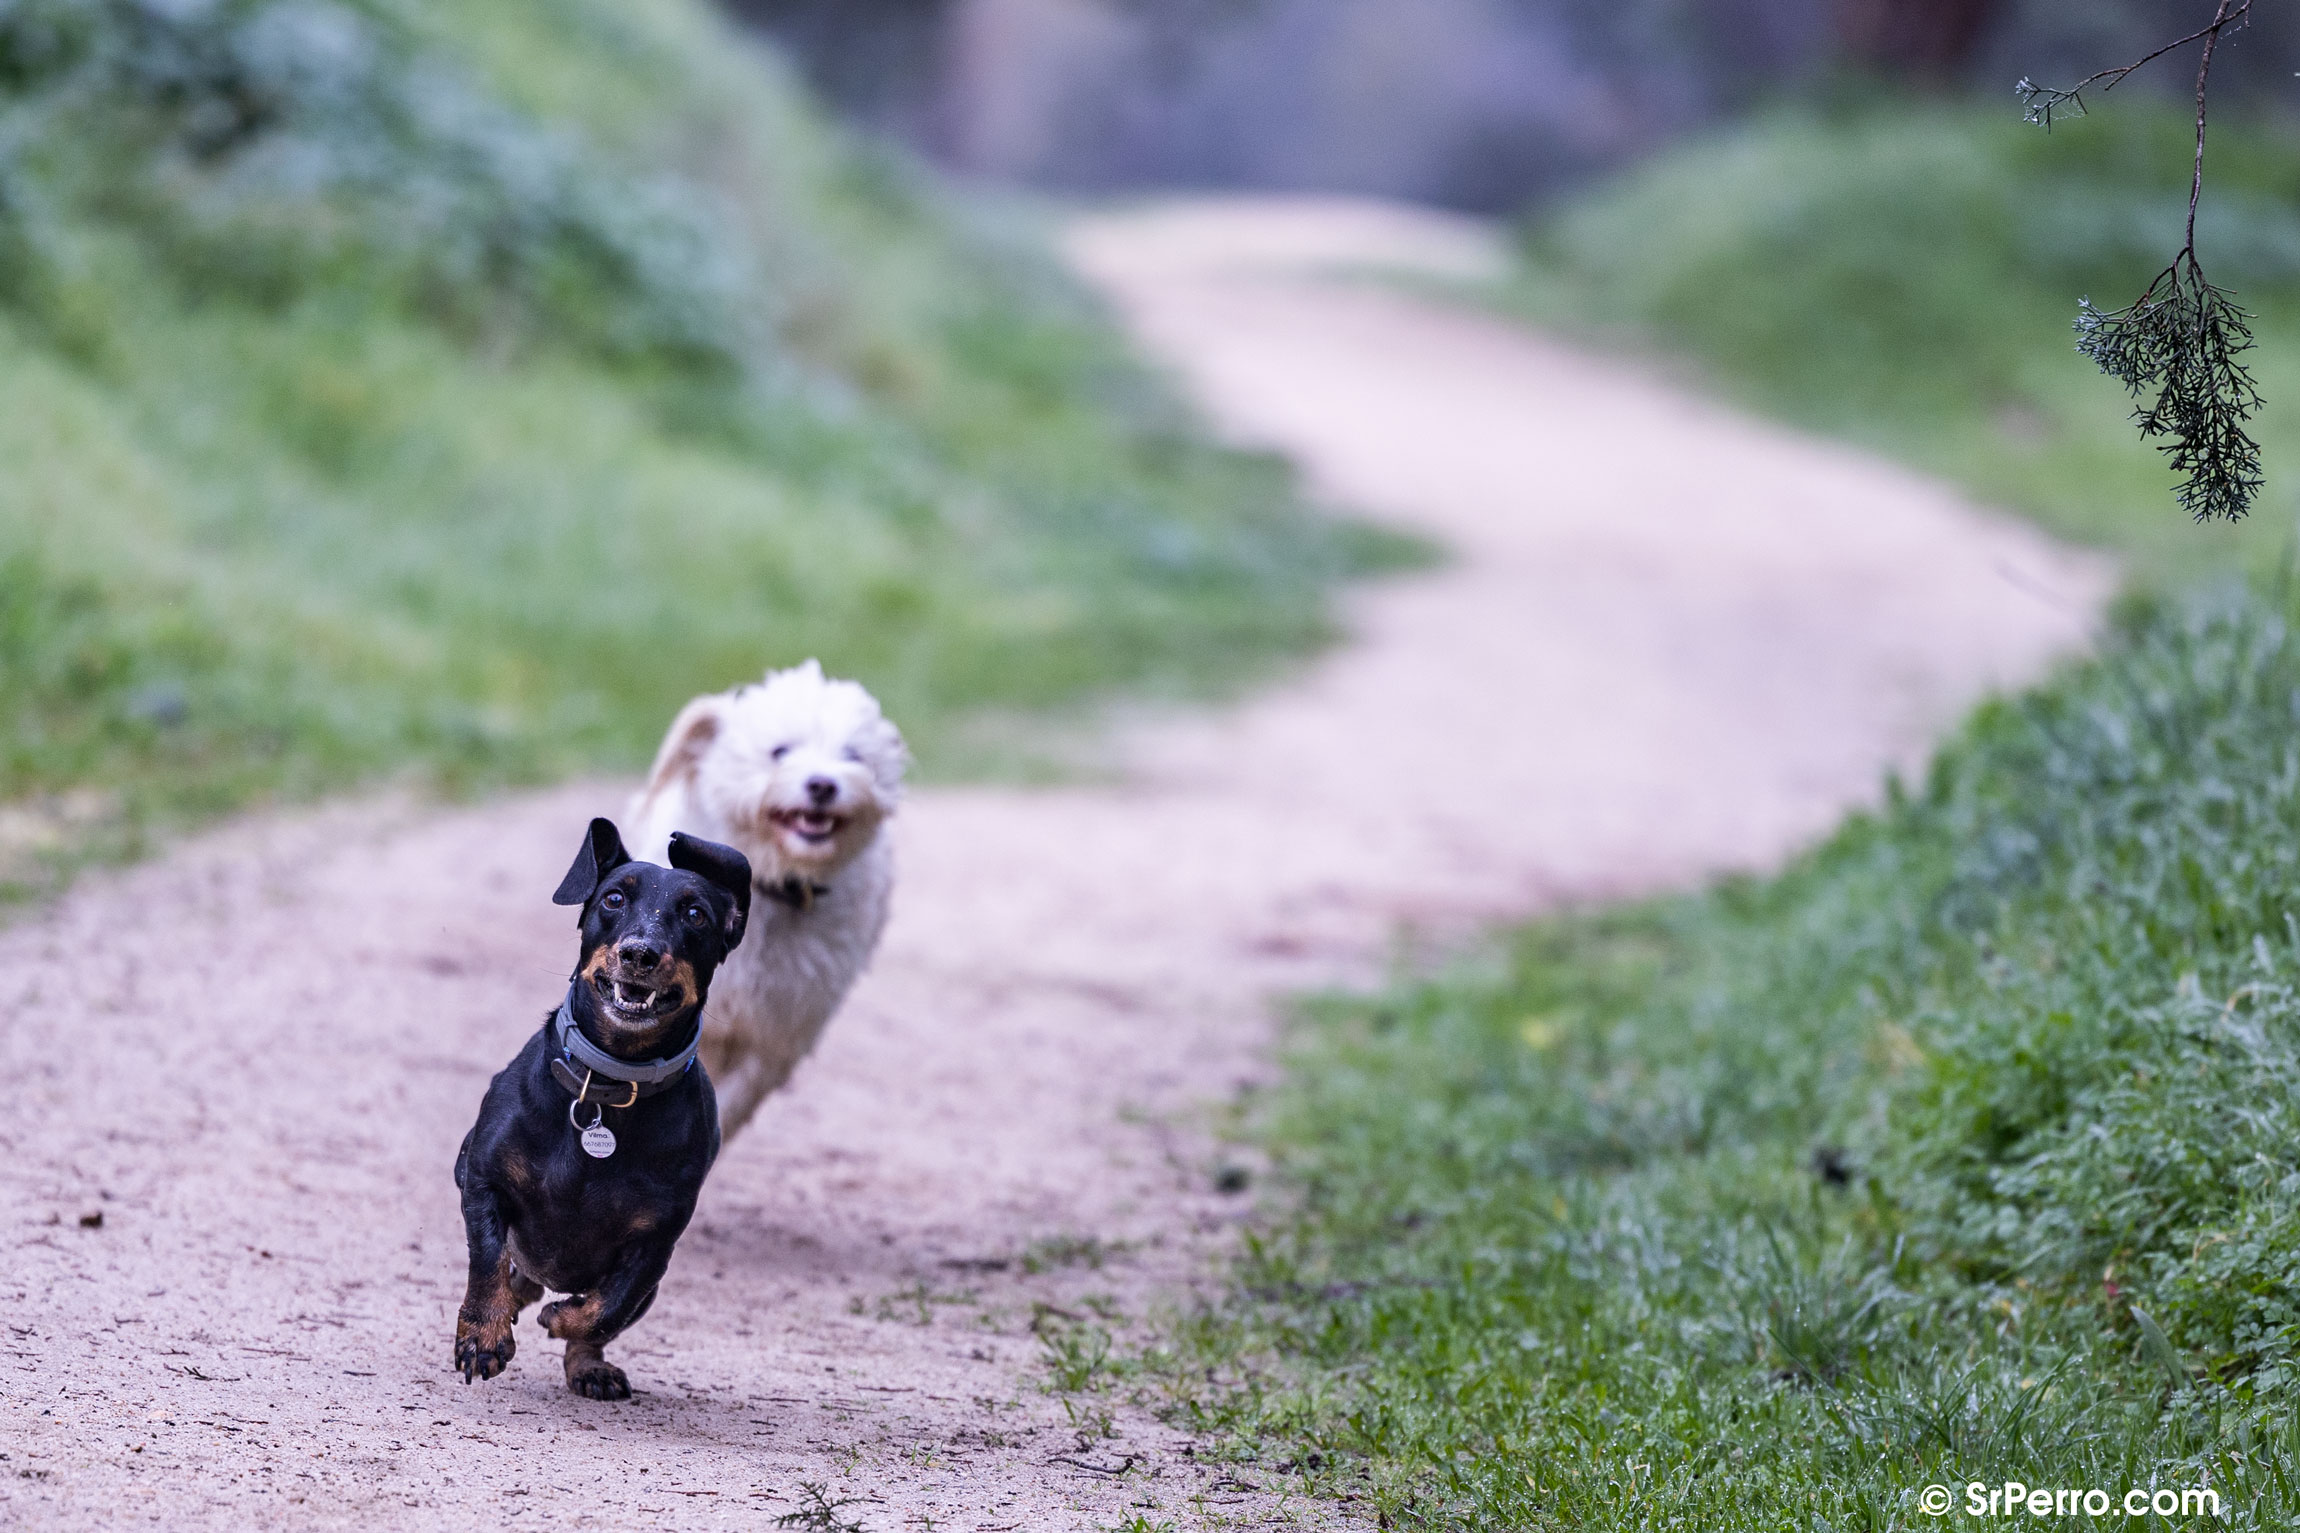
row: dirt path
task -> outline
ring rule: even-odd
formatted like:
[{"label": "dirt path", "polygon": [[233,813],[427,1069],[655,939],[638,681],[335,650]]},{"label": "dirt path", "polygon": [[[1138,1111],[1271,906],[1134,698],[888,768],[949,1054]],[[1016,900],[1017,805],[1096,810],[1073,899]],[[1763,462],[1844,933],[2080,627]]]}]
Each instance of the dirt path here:
[{"label": "dirt path", "polygon": [[818,1482],[868,1528],[1027,1529],[1292,1518],[1275,1475],[1225,1476],[1138,1412],[1084,1438],[1037,1383],[1033,1304],[1127,1313],[1197,1278],[1248,1200],[1215,1194],[1193,1107],[1262,1072],[1273,992],[1375,973],[1399,924],[1444,927],[1765,862],[1824,827],[1989,684],[2027,676],[2080,639],[2107,575],[1896,470],[1750,422],[1492,322],[1317,273],[1322,264],[1476,265],[1483,237],[1438,219],[1343,205],[1227,204],[1111,219],[1080,231],[1074,253],[1231,431],[1297,454],[1326,495],[1439,537],[1458,561],[1354,599],[1356,641],[1286,688],[1223,715],[1135,726],[1118,787],[921,792],[899,820],[905,879],[880,965],[796,1084],[723,1158],[655,1311],[618,1352],[642,1394],[623,1407],[573,1400],[539,1331],[503,1380],[469,1388],[445,1369],[462,1245],[448,1165],[483,1084],[549,1005],[571,954],[569,921],[545,901],[589,812],[619,808],[624,785],[598,782],[456,812],[374,801],[225,830],[140,869],[87,881],[51,913],[0,936],[7,1262],[0,1270],[0,1524],[71,1527],[763,1527]]}]

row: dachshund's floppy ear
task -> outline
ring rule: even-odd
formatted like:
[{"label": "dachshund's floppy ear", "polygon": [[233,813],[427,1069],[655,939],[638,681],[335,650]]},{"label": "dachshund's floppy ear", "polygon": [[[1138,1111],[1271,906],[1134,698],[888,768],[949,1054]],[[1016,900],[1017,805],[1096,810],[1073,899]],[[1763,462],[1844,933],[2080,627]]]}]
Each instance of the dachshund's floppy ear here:
[{"label": "dachshund's floppy ear", "polygon": [[613,870],[631,861],[615,825],[605,818],[596,818],[591,821],[584,843],[552,898],[557,905],[586,905],[601,881]]},{"label": "dachshund's floppy ear", "polygon": [[724,926],[725,944],[729,952],[739,945],[746,928],[752,888],[752,872],[745,854],[735,848],[678,832],[671,834],[668,857],[671,867],[697,874],[732,896],[732,912]]}]

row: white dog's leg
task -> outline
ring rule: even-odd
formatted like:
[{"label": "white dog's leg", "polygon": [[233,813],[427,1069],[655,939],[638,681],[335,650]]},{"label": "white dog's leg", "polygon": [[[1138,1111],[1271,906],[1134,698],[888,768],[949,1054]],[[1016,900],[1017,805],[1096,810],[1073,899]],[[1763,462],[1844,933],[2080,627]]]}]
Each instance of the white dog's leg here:
[{"label": "white dog's leg", "polygon": [[732,1138],[743,1127],[765,1099],[787,1081],[792,1071],[778,1059],[749,1055],[734,1063],[724,1077],[714,1076],[722,1139]]}]

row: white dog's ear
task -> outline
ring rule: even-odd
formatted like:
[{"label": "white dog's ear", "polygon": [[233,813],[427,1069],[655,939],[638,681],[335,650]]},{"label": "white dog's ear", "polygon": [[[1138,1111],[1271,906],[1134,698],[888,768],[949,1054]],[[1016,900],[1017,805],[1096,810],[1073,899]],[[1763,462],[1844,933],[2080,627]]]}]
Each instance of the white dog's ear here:
[{"label": "white dog's ear", "polygon": [[678,714],[666,734],[650,773],[643,797],[651,798],[676,778],[691,773],[701,755],[717,737],[721,728],[726,700],[720,693],[695,697]]},{"label": "white dog's ear", "polygon": [[911,761],[909,750],[899,731],[893,723],[881,717],[873,720],[861,745],[882,792],[891,799],[899,794],[905,772]]}]

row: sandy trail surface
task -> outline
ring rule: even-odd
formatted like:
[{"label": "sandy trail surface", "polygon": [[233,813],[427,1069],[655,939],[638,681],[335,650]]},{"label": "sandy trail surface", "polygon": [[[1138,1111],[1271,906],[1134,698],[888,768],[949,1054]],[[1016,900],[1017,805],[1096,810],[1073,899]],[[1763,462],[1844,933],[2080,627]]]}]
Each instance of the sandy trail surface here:
[{"label": "sandy trail surface", "polygon": [[447,1368],[464,1245],[448,1168],[484,1084],[557,998],[574,932],[547,899],[589,813],[618,811],[627,784],[592,782],[462,810],[371,800],[224,828],[143,867],[97,878],[0,937],[1,1148],[0,1524],[43,1527],[758,1527],[805,1504],[811,1482],[865,1528],[1076,1529],[1125,1523],[1350,1522],[1354,1508],[1288,1498],[1283,1474],[1200,1463],[1187,1437],[1135,1408],[1044,1393],[1034,1317],[1112,1313],[1121,1330],[1200,1281],[1252,1199],[1215,1193],[1202,1107],[1266,1073],[1275,995],[1377,975],[1401,930],[1437,931],[1774,861],[1862,800],[1986,688],[2026,678],[2082,641],[2110,573],[1898,470],[1758,424],[1504,325],[1359,280],[1354,266],[1474,272],[1494,256],[1476,228],[1377,205],[1253,202],[1186,205],[1104,218],[1075,232],[1073,256],[1230,433],[1295,455],[1324,496],[1441,541],[1452,563],[1350,597],[1351,641],[1286,685],[1228,710],[1126,725],[1107,786],[920,791],[901,814],[898,913],[879,962],[812,1062],[721,1160],[654,1310],[614,1351],[641,1393],[621,1406],[574,1399],[531,1315],[510,1373],[471,1387]]}]

